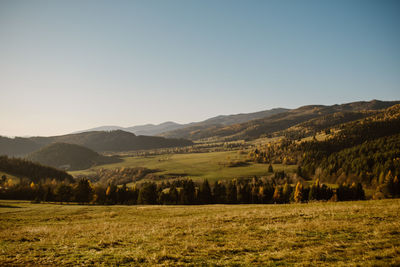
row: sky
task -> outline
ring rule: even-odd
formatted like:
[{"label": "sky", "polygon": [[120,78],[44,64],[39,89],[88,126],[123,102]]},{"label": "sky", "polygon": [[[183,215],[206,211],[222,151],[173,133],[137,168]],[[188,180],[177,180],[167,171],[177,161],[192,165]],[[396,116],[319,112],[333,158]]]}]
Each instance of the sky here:
[{"label": "sky", "polygon": [[0,0],[0,135],[11,136],[58,135],[104,125],[130,126],[168,121],[185,123],[202,120],[219,115],[253,112],[279,107],[292,108],[310,104],[337,104],[363,100],[400,100],[400,1],[378,0],[337,0],[333,1],[319,0],[270,0],[155,0],[104,1],[100,0],[40,1]]}]

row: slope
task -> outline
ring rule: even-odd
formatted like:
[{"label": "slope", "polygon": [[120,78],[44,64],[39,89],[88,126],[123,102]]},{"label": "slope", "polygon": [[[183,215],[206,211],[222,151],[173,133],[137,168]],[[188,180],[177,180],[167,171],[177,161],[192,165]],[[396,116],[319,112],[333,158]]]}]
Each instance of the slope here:
[{"label": "slope", "polygon": [[222,126],[218,124],[207,127],[188,127],[162,134],[166,137],[183,138],[194,140],[208,138],[218,138],[224,140],[247,139],[254,139],[259,137],[268,136],[275,132],[283,130],[303,122],[319,117],[340,112],[357,112],[383,109],[394,105],[400,103],[400,101],[382,101],[375,100],[368,102],[355,102],[339,105],[326,106],[320,105],[310,105],[269,116],[261,119],[253,120],[244,123]]},{"label": "slope", "polygon": [[19,178],[26,178],[36,183],[42,180],[47,179],[55,179],[59,181],[63,181],[66,180],[70,182],[73,182],[73,177],[65,172],[48,166],[44,166],[24,159],[14,158],[9,158],[6,156],[0,156],[0,171],[5,173],[10,174]]},{"label": "slope", "polygon": [[117,158],[113,157],[109,157],[103,156],[99,154],[88,148],[81,146],[73,144],[61,143],[53,143],[37,151],[30,154],[26,157],[29,160],[45,165],[50,166],[61,169],[70,170],[77,170],[86,169],[96,165],[99,165],[109,163],[115,163],[121,161]]},{"label": "slope", "polygon": [[159,148],[178,147],[192,145],[192,141],[180,139],[169,139],[161,137],[149,136],[136,136],[135,134],[119,130],[107,132],[101,131],[86,132],[82,133],[48,137],[39,137],[21,138],[15,139],[4,137],[0,138],[0,155],[19,156],[34,152],[40,148],[53,143],[64,143],[80,145],[91,149],[97,152],[112,151],[124,151]]}]

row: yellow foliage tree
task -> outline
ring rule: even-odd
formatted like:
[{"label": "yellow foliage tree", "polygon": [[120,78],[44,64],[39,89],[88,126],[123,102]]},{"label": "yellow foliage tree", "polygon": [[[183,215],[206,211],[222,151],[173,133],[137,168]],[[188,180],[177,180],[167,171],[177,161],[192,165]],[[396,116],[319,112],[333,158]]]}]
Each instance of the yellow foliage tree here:
[{"label": "yellow foliage tree", "polygon": [[294,198],[295,202],[299,203],[303,201],[303,187],[301,183],[299,181],[296,185],[295,191],[294,194]]}]

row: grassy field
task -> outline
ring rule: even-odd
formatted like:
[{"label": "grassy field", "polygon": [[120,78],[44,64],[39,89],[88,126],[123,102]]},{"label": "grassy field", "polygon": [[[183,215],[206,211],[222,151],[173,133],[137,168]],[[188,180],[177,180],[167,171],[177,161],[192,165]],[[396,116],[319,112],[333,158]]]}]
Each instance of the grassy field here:
[{"label": "grassy field", "polygon": [[98,265],[199,265],[203,264],[222,265],[312,265],[351,266],[400,264],[400,222],[399,218],[400,200],[383,200],[354,202],[275,205],[243,205],[179,206],[92,206],[41,204],[13,201],[0,201],[0,265]]},{"label": "grassy field", "polygon": [[[227,151],[223,152],[196,153],[180,154],[171,154],[146,157],[124,157],[123,162],[99,166],[92,169],[81,171],[69,172],[73,175],[81,174],[88,175],[95,169],[103,168],[110,169],[122,167],[146,167],[152,169],[156,169],[160,170],[157,174],[169,176],[188,176],[193,179],[208,179],[210,182],[218,179],[229,179],[243,177],[250,177],[255,175],[262,176],[267,174],[268,165],[264,164],[251,163],[247,166],[237,167],[228,167],[229,161],[242,161],[247,159],[247,155],[238,153],[237,151]],[[295,171],[296,166],[274,165],[275,170]]]}]

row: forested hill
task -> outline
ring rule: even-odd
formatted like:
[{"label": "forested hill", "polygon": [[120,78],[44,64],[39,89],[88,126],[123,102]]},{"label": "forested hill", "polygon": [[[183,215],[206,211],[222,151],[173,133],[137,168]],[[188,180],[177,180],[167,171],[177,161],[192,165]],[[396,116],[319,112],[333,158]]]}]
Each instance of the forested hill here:
[{"label": "forested hill", "polygon": [[[185,138],[193,140],[208,138],[216,138],[228,140],[241,139],[253,139],[265,136],[270,136],[275,132],[284,130],[301,123],[317,118],[341,112],[346,113],[353,112],[358,114],[352,118],[357,119],[363,117],[362,111],[374,111],[384,109],[400,103],[400,101],[382,101],[375,100],[368,102],[356,102],[338,105],[327,106],[319,105],[311,105],[302,107],[277,114],[264,118],[227,126],[215,125],[205,128],[199,129],[191,127],[184,128],[162,134],[166,137]],[[351,115],[346,118],[350,119]]]},{"label": "forested hill", "polygon": [[[400,177],[400,104],[365,118],[335,126],[329,129],[329,134],[322,140],[313,139],[308,141],[299,142],[294,139],[284,139],[274,144],[259,148],[253,152],[255,160],[264,157],[263,161],[276,163],[285,162],[299,165],[297,174],[306,179],[318,179],[332,183],[342,184],[344,182],[348,184],[359,182],[382,191],[377,192],[387,196],[393,196],[400,192],[391,185],[399,184],[396,177]],[[391,190],[398,193],[390,193]]]},{"label": "forested hill", "polygon": [[27,138],[15,137],[17,138],[11,138],[0,136],[0,155],[16,156],[20,156],[25,155],[34,151],[38,150],[38,149],[43,146]]},{"label": "forested hill", "polygon": [[47,137],[15,138],[15,139],[3,137],[0,140],[0,155],[21,156],[34,152],[40,148],[53,143],[64,143],[80,145],[91,149],[97,152],[114,151],[124,151],[159,148],[174,147],[178,147],[192,145],[192,141],[181,139],[169,139],[161,137],[147,136],[136,136],[135,134],[119,130],[107,132],[101,131],[86,132],[75,134],[71,134],[59,136]]},{"label": "forested hill", "polygon": [[6,156],[0,156],[0,171],[20,178],[26,178],[36,183],[42,180],[49,179],[54,179],[58,181],[64,181],[73,182],[74,180],[72,176],[63,171],[50,167],[41,165],[27,160],[15,158],[9,158]]},{"label": "forested hill", "polygon": [[76,170],[86,169],[96,165],[119,162],[121,160],[115,157],[110,157],[101,155],[94,151],[88,148],[81,146],[73,144],[61,143],[53,143],[38,150],[28,155],[26,159],[45,165],[63,169],[71,171]]}]

